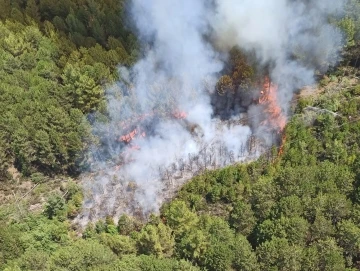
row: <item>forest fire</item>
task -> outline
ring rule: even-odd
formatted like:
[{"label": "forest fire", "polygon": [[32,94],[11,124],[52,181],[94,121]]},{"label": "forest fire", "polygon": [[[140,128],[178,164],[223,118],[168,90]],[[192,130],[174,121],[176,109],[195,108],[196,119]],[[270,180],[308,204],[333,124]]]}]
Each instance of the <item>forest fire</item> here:
[{"label": "forest fire", "polygon": [[[127,134],[120,137],[119,140],[120,142],[129,143],[136,137],[139,133],[138,129],[134,129],[134,130]],[[141,137],[145,137],[147,133],[143,132],[141,133],[140,134]]]},{"label": "forest fire", "polygon": [[174,113],[172,114],[174,118],[179,119],[185,119],[187,117],[187,113],[183,111],[174,111],[176,112],[172,112]]},{"label": "forest fire", "polygon": [[[137,61],[130,66],[124,64],[119,67],[119,81],[106,92],[109,106],[109,121],[105,123],[95,123],[93,131],[99,136],[99,143],[91,149],[89,157],[90,172],[84,174],[84,207],[77,220],[83,225],[110,215],[117,218],[124,213],[136,216],[140,213],[147,217],[151,212],[158,212],[162,204],[175,196],[180,187],[193,177],[209,170],[214,170],[238,163],[250,162],[261,156],[273,162],[283,152],[285,139],[283,135],[292,95],[304,85],[311,84],[316,70],[325,63],[330,64],[326,56],[333,56],[340,44],[335,43],[325,50],[324,42],[332,40],[326,33],[331,29],[326,26],[323,32],[316,13],[298,12],[300,6],[322,6],[306,1],[262,1],[266,6],[261,10],[258,1],[214,1],[218,4],[210,5],[205,1],[182,1],[173,8],[174,3],[167,0],[157,1],[155,5],[140,0],[131,2],[131,13],[135,18],[134,23],[143,44],[138,48],[144,48]],[[270,7],[276,14],[265,13]],[[288,11],[288,16],[282,16],[281,11]],[[297,59],[297,55],[305,55],[305,59]]]},{"label": "forest fire", "polygon": [[[122,130],[128,130],[130,126],[131,127],[137,126],[134,128],[129,132],[125,134],[124,134],[117,139],[118,142],[120,142],[128,144],[132,142],[135,138],[145,138],[147,134],[144,127],[142,127],[141,122],[150,120],[153,118],[162,116],[160,115],[162,114],[155,112],[157,111],[152,111],[152,112],[140,115],[131,120],[125,121],[121,123],[120,124]],[[187,115],[187,113],[183,111],[178,110],[174,110],[171,114],[167,114],[166,117],[170,116],[172,118],[179,120],[186,119]],[[137,150],[140,148],[138,147],[134,148]],[[135,149],[133,148],[133,147],[131,149]]]},{"label": "forest fire", "polygon": [[286,136],[287,135],[283,134],[281,140],[281,142],[280,147],[278,152],[278,156],[282,156],[282,155],[284,152],[284,148],[286,141]]},{"label": "forest fire", "polygon": [[273,129],[276,129],[280,133],[284,128],[286,124],[286,117],[283,113],[278,101],[277,95],[278,87],[277,85],[271,82],[269,76],[264,77],[264,81],[259,99],[259,104],[264,105],[265,109],[264,110],[266,114],[266,120],[261,123],[268,126],[269,126]]},{"label": "forest fire", "polygon": [[[134,113],[132,117],[116,124],[116,139],[121,151],[117,159],[104,172],[88,176],[100,184],[98,193],[92,193],[88,199],[82,219],[91,221],[110,213],[117,218],[124,212],[134,215],[140,213],[145,215],[157,208],[159,203],[175,195],[176,191],[191,178],[207,170],[213,170],[235,163],[254,160],[262,154],[270,152],[270,144],[274,143],[274,137],[269,144],[262,136],[256,134],[256,125],[252,131],[250,127],[253,118],[245,112],[229,119],[215,118],[211,122],[212,132],[211,137],[206,138],[201,126],[190,118],[192,114],[169,106],[167,110],[156,109],[142,114]],[[258,100],[252,100],[252,105],[256,105],[257,115],[261,109],[261,120],[252,122],[265,129],[265,134],[277,134],[276,138],[280,138],[281,132],[285,127],[286,119],[277,100],[278,87],[270,81],[270,77],[264,77],[261,89],[261,94]],[[178,151],[166,161],[157,162],[163,152],[160,150],[170,150],[174,148],[174,144],[178,144]],[[187,136],[185,143],[179,142],[176,133],[171,133],[172,127],[176,127]],[[148,206],[143,200],[154,195],[156,196],[152,206]],[[162,123],[172,123],[163,130],[155,130]],[[132,187],[134,177],[138,177],[136,189]],[[168,140],[170,136],[176,136],[176,141]],[[146,176],[141,175],[146,166]],[[277,155],[281,155],[283,147],[281,147]],[[98,189],[97,187],[91,186],[89,181],[89,188]],[[117,178],[110,178],[113,174]],[[285,141],[284,137],[281,144]]]}]

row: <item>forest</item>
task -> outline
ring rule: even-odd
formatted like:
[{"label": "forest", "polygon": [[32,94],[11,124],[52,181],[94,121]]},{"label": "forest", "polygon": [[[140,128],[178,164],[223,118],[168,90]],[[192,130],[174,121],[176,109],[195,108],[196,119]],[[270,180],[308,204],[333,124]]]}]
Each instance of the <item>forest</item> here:
[{"label": "forest", "polygon": [[[116,221],[110,216],[88,225],[82,230],[71,222],[81,210],[84,197],[82,187],[77,181],[80,172],[87,167],[86,150],[98,140],[91,130],[96,119],[108,118],[105,95],[105,87],[118,80],[117,66],[131,67],[140,55],[140,45],[125,16],[127,0],[0,0],[0,191],[0,269],[8,271],[27,270],[118,271],[194,270],[283,271],[287,270],[302,271],[354,271],[360,268],[360,1],[352,0],[347,4],[346,15],[335,23],[345,32],[346,42],[342,49],[342,60],[339,66],[322,75],[314,93],[299,93],[292,107],[293,115],[284,129],[282,147],[274,146],[254,162],[233,165],[217,170],[208,170],[186,183],[172,200],[162,206],[159,215],[151,215],[147,222],[124,214]],[[217,90],[221,95],[232,88],[251,83],[254,72],[235,47],[232,51],[232,69],[218,81]]]}]

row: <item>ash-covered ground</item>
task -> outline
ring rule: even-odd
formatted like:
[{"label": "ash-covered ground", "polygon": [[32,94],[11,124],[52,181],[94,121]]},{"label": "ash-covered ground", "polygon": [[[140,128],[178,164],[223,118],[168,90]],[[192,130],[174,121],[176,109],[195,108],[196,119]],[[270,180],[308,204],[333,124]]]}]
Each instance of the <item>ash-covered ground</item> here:
[{"label": "ash-covered ground", "polygon": [[[127,173],[127,168],[132,162],[137,153],[141,151],[139,146],[147,133],[145,128],[137,126],[133,128],[143,131],[138,133],[128,142],[118,142],[123,145],[123,151],[117,162],[111,161],[101,169],[85,174],[82,180],[85,190],[85,201],[82,214],[75,220],[83,226],[90,221],[95,221],[109,215],[114,217],[116,222],[119,216],[124,213],[145,220],[151,212],[157,212],[159,207],[166,201],[172,198],[181,187],[185,183],[193,177],[206,171],[221,168],[236,163],[253,161],[267,149],[266,143],[247,132],[246,138],[239,138],[240,144],[236,142],[240,147],[236,149],[226,145],[226,141],[227,133],[237,127],[242,127],[247,120],[247,114],[241,114],[238,118],[225,121],[218,119],[213,120],[217,131],[216,136],[209,141],[205,141],[201,132],[187,123],[185,119],[177,119],[179,123],[190,129],[195,142],[201,148],[195,153],[188,153],[184,156],[173,156],[168,166],[151,165],[151,161],[145,166],[148,171],[148,175],[143,184],[139,185]],[[153,199],[150,206],[145,204],[150,195]],[[166,152],[166,149],[159,149],[158,152]],[[136,166],[140,166],[137,162]]]}]

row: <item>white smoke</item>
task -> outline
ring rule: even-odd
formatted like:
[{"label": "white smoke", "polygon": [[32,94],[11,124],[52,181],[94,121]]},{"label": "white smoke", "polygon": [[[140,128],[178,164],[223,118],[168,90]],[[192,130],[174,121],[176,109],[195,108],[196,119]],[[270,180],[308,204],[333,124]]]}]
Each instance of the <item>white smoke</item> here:
[{"label": "white smoke", "polygon": [[[244,159],[245,146],[251,133],[250,128],[242,125],[237,121],[241,116],[233,116],[234,122],[226,126],[215,117],[210,101],[217,81],[223,68],[227,50],[236,45],[246,51],[255,53],[261,65],[271,64],[271,78],[280,86],[279,97],[282,108],[286,113],[294,91],[313,82],[315,67],[324,69],[334,64],[337,48],[340,44],[341,36],[327,21],[328,17],[341,9],[341,3],[337,0],[318,1],[272,0],[217,0],[212,2],[205,0],[132,0],[130,14],[134,22],[140,40],[144,46],[143,57],[129,70],[121,66],[119,70],[122,81],[108,91],[108,108],[111,121],[105,124],[98,123],[94,128],[106,149],[106,157],[114,163],[105,163],[103,154],[99,151],[95,151],[93,168],[101,168],[100,174],[85,177],[87,191],[83,214],[79,218],[81,222],[109,214],[117,216],[122,212],[132,212],[124,195],[127,191],[131,193],[138,206],[145,212],[156,211],[162,202],[166,188],[163,175],[173,166],[172,175],[181,171],[181,184],[186,178],[184,161],[188,161],[190,170],[223,166]],[[128,151],[116,141],[124,126],[119,124],[130,122],[142,115],[152,116],[152,114],[160,115],[155,122],[151,122],[151,132],[145,137],[138,137],[131,143],[139,147],[137,151]],[[165,116],[175,110],[187,112],[186,124],[178,120]],[[113,169],[119,156],[127,158],[120,168]],[[136,185],[135,191],[129,187],[130,182]]]},{"label": "white smoke", "polygon": [[313,84],[315,69],[319,69],[323,72],[338,62],[338,53],[342,43],[342,36],[339,30],[329,23],[330,16],[337,16],[342,12],[345,1],[337,0],[230,0],[224,1],[216,0],[216,8],[211,23],[215,33],[215,38],[218,45],[227,48],[238,46],[245,50],[255,52],[259,62],[265,64],[269,63],[273,65],[271,72],[271,79],[280,85],[278,98],[281,102],[282,109],[287,113],[293,92],[306,85]]}]

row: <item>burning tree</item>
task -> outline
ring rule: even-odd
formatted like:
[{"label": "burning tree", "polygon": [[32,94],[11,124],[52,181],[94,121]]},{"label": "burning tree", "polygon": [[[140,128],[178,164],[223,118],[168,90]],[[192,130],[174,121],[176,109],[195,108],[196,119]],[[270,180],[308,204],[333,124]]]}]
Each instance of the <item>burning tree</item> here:
[{"label": "burning tree", "polygon": [[278,87],[275,83],[271,82],[270,77],[265,75],[264,81],[258,102],[264,106],[264,111],[266,118],[261,124],[270,127],[268,128],[274,129],[280,132],[284,129],[287,120],[286,117],[282,111],[277,95],[278,91]]}]

